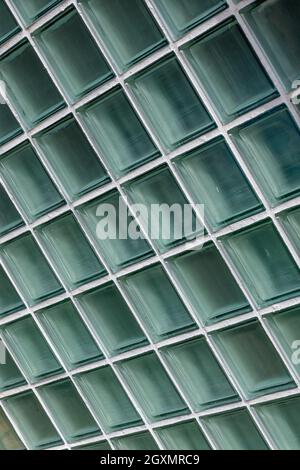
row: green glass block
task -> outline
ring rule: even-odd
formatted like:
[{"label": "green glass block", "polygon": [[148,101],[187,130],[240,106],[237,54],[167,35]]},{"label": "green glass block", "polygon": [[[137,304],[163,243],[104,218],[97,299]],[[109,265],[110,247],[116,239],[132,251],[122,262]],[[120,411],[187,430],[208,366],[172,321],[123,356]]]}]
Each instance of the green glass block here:
[{"label": "green glass block", "polygon": [[4,43],[6,41],[22,29],[20,27],[14,18],[14,17],[10,11],[4,0],[0,0],[0,44]]},{"label": "green glass block", "polygon": [[18,395],[13,396],[3,400],[6,408],[14,423],[15,422],[29,448],[33,450],[37,450],[56,446],[62,444],[60,437],[33,392],[29,391]]},{"label": "green glass block", "polygon": [[123,91],[118,87],[85,106],[80,108],[79,112],[84,122],[88,132],[92,137],[107,165],[117,178],[129,172],[135,168],[159,156],[159,152],[152,141],[134,110]]},{"label": "green glass block", "polygon": [[211,448],[199,427],[196,421],[188,421],[157,429],[155,431],[163,445],[165,450],[210,450]]},{"label": "green glass block", "polygon": [[161,350],[177,382],[180,386],[195,411],[200,411],[211,408],[234,402],[239,400],[239,398],[213,354],[204,338],[196,339],[163,348]]},{"label": "green glass block", "polygon": [[278,93],[273,84],[262,67],[256,55],[237,22],[230,18],[230,19],[191,42],[183,48],[185,53],[207,94],[211,99],[215,108],[223,123],[228,123],[243,114],[277,97]]},{"label": "green glass block", "polygon": [[85,283],[96,279],[106,274],[106,270],[97,257],[84,234],[80,226],[72,214],[63,215],[40,227],[36,231],[56,271],[69,289],[75,289]]},{"label": "green glass block", "polygon": [[2,409],[0,409],[0,450],[25,450],[24,444],[21,441],[10,422],[4,413]]},{"label": "green glass block", "polygon": [[2,185],[0,185],[0,236],[4,235],[9,232],[25,224],[20,215]]},{"label": "green glass block", "polygon": [[79,0],[78,2],[93,25],[96,32],[105,45],[116,65],[120,71],[124,71],[134,64],[161,47],[167,44],[167,42],[149,11],[145,3],[138,0]]},{"label": "green glass block", "polygon": [[42,301],[61,293],[63,289],[46,260],[40,249],[30,234],[28,233],[1,246],[1,255],[17,285],[21,293],[30,306],[32,306]]},{"label": "green glass block", "polygon": [[149,432],[140,432],[142,433],[133,434],[125,437],[117,438],[113,439],[112,442],[116,450],[158,450],[159,448],[153,438]]},{"label": "green glass block", "polygon": [[290,210],[286,211],[282,213],[278,216],[284,227],[296,250],[300,255],[300,207],[297,207]]},{"label": "green glass block", "polygon": [[19,124],[7,105],[2,103],[0,106],[0,145],[3,145],[14,138],[19,135],[23,132]]},{"label": "green glass block", "polygon": [[75,378],[78,384],[89,403],[92,410],[99,420],[103,428],[107,432],[112,432],[118,430],[135,426],[142,424],[141,419],[129,399],[113,371],[109,366],[98,369],[75,376]]},{"label": "green glass block", "polygon": [[272,207],[299,194],[300,190],[300,132],[298,127],[285,106],[282,106],[263,115],[263,116],[249,122],[235,129],[231,132],[234,139],[239,147],[244,159],[252,172]]},{"label": "green glass block", "polygon": [[0,79],[6,83],[6,87],[8,98],[13,105],[22,120],[30,129],[46,118],[65,106],[65,103],[31,45],[26,41],[20,43],[1,56],[0,63]]},{"label": "green glass block", "polygon": [[43,215],[63,205],[64,201],[49,176],[30,144],[26,142],[15,149],[2,156],[0,160],[0,173],[4,179],[7,185],[30,222],[34,221]]},{"label": "green glass block", "polygon": [[100,441],[102,442],[97,442],[76,447],[71,449],[71,450],[75,451],[76,450],[81,450],[98,451],[111,450],[111,448],[108,442],[106,441]]},{"label": "green glass block", "polygon": [[188,252],[168,260],[170,267],[182,290],[185,294],[199,320],[206,325],[212,324],[233,316],[239,315],[250,311],[251,309],[246,299],[229,270],[222,257],[214,245],[205,245],[201,250]]},{"label": "green glass block", "polygon": [[118,367],[128,385],[132,394],[150,421],[153,422],[163,419],[181,415],[188,413],[188,409],[164,369],[155,353],[151,353],[132,358],[118,363]]},{"label": "green glass block", "polygon": [[156,132],[162,144],[168,152],[188,141],[215,128],[215,124],[188,79],[175,56],[172,55],[157,62],[153,65],[128,79],[128,83],[143,110],[146,117]]},{"label": "green glass block", "polygon": [[221,352],[224,359],[228,364],[232,372],[243,391],[247,399],[255,398],[266,394],[291,388],[293,388],[295,384],[283,363],[280,357],[258,321],[253,321],[225,329],[213,334],[213,338]]},{"label": "green glass block", "polygon": [[52,20],[35,33],[36,38],[40,47],[44,54],[47,61],[58,80],[71,101],[75,102],[90,91],[108,80],[114,76],[100,50],[89,32],[87,27],[75,9],[73,8]]},{"label": "green glass block", "polygon": [[242,409],[206,417],[202,419],[207,429],[212,435],[215,442],[220,450],[268,450],[268,447],[252,419],[250,415],[246,409]]},{"label": "green glass block", "polygon": [[[18,368],[9,352],[6,349],[5,354],[5,362],[0,364],[0,391],[4,391],[16,387],[26,384],[26,382],[21,372]],[[1,450],[1,443],[0,445]],[[1,442],[1,436],[0,441]]]},{"label": "green glass block", "polygon": [[11,282],[2,267],[0,267],[0,317],[13,313],[26,307],[23,303]]},{"label": "green glass block", "polygon": [[88,321],[99,338],[110,356],[113,356],[132,349],[146,345],[148,341],[128,306],[116,287],[111,283],[105,285],[84,293],[75,298]]},{"label": "green glass block", "polygon": [[63,0],[25,0],[27,1],[21,0],[12,0],[12,4],[15,6],[23,20],[26,25],[30,24]]},{"label": "green glass block", "polygon": [[159,341],[169,337],[195,329],[196,325],[180,298],[161,265],[155,265],[120,279],[124,287],[142,322],[154,341]]},{"label": "green glass block", "polygon": [[271,222],[267,221],[236,232],[236,233],[223,238],[222,242],[244,283],[249,289],[253,298],[258,306],[265,306],[272,303],[299,295],[300,277],[300,273],[298,268],[277,231]]},{"label": "green glass block", "polygon": [[2,326],[1,331],[5,339],[10,347],[27,378],[32,382],[36,382],[46,377],[57,374],[62,372],[62,368],[55,357],[42,334],[31,317],[27,316],[16,321]]},{"label": "green glass block", "polygon": [[53,418],[56,424],[65,438],[69,442],[75,442],[79,440],[91,437],[101,433],[99,428],[88,409],[84,403],[75,387],[69,379],[57,382],[56,382],[38,389],[40,395],[43,401]]},{"label": "green glass block", "polygon": [[64,363],[70,370],[80,366],[103,358],[103,355],[97,346],[91,335],[76,310],[71,301],[66,301],[44,309],[38,312],[39,318],[48,335],[51,339]]}]

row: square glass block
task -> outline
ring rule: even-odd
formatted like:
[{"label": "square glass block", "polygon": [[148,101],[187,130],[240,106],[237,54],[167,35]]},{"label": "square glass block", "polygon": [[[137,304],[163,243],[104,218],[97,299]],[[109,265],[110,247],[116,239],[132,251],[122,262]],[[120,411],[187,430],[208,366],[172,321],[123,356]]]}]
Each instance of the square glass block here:
[{"label": "square glass block", "polygon": [[216,111],[223,123],[228,123],[243,114],[273,99],[279,95],[273,84],[269,78],[244,34],[236,21],[230,18],[230,19],[191,42],[183,48],[185,53],[209,98],[211,99]]},{"label": "square glass block", "polygon": [[199,338],[162,348],[161,351],[165,358],[173,375],[187,399],[195,411],[200,411],[211,408],[234,402],[239,400],[239,398],[213,354],[204,338]]},{"label": "square glass block", "polygon": [[70,100],[74,102],[78,100],[90,91],[108,80],[114,76],[105,59],[93,38],[89,32],[87,27],[75,9],[73,8],[52,20],[40,29],[34,35],[44,55],[54,74]]},{"label": "square glass block", "polygon": [[221,321],[227,318],[249,312],[251,309],[246,299],[229,270],[222,257],[214,245],[209,244],[204,246],[201,250],[187,252],[183,254],[169,259],[168,262],[176,279],[198,318],[203,324],[208,325]]},{"label": "square glass block", "polygon": [[4,0],[0,0],[0,44],[4,43],[6,41],[22,29],[20,27],[14,18],[13,14],[10,11]]},{"label": "square glass block", "polygon": [[59,92],[50,77],[31,45],[26,41],[20,43],[1,56],[0,61],[0,77],[7,85],[6,89],[9,101],[13,104],[19,116],[27,127],[32,128],[46,118],[65,106],[65,103]]},{"label": "square glass block", "polygon": [[28,233],[2,245],[0,253],[7,267],[26,302],[31,306],[61,293],[63,289],[45,258],[43,254],[31,235]]},{"label": "square glass block", "polygon": [[300,271],[283,241],[271,221],[267,221],[239,231],[222,239],[222,242],[237,270],[243,282],[247,287],[256,303],[260,307],[266,306],[272,303],[299,295],[300,285]]},{"label": "square glass block", "polygon": [[129,172],[135,168],[145,163],[158,157],[160,154],[148,134],[122,89],[117,87],[78,110],[81,116],[88,132],[97,146],[108,167],[117,178]]},{"label": "square glass block", "polygon": [[175,388],[171,380],[164,369],[155,353],[149,353],[144,355],[132,358],[118,363],[118,367],[132,394],[147,417],[152,422],[158,421],[164,419],[182,415],[188,413],[188,408]]},{"label": "square glass block", "polygon": [[162,443],[165,450],[210,450],[211,448],[209,444],[203,434],[199,426],[195,420],[191,421],[188,421],[181,423],[176,424],[162,428],[155,429],[155,433],[158,435],[159,439]]},{"label": "square glass block", "polygon": [[128,84],[131,88],[147,119],[154,129],[166,151],[170,151],[188,141],[215,128],[215,124],[187,77],[181,66],[174,55],[170,55],[144,70],[136,74],[128,80]]},{"label": "square glass block", "polygon": [[300,193],[300,132],[298,127],[285,106],[282,106],[265,114],[261,117],[255,119],[231,131],[232,135],[242,154],[243,158],[256,179],[269,202],[272,206],[276,206],[283,201],[292,198]]},{"label": "square glass block", "polygon": [[24,444],[21,441],[10,422],[6,416],[2,409],[0,409],[0,451],[5,450],[25,450]]},{"label": "square glass block", "polygon": [[268,450],[268,446],[261,435],[255,423],[246,409],[240,409],[233,411],[227,412],[202,418],[203,423],[212,436],[219,450]]},{"label": "square glass block", "polygon": [[23,132],[19,124],[13,114],[10,110],[7,104],[1,104],[0,107],[0,146],[3,145],[14,138],[19,135]]},{"label": "square glass block", "polygon": [[180,298],[161,265],[155,265],[122,278],[120,281],[129,296],[130,300],[153,341],[159,341],[169,337],[195,329],[197,327]]},{"label": "square glass block", "polygon": [[[122,232],[128,232],[128,226],[135,232],[139,232],[139,226],[130,214],[126,220],[125,210],[127,210],[124,201],[120,204],[121,195],[117,191],[113,191],[82,205],[77,208],[77,212],[85,228],[92,239],[99,252],[103,257],[114,272],[147,258],[154,254],[146,240],[142,238],[133,239],[128,233],[125,233],[125,238],[122,238]],[[105,239],[103,234],[108,234]],[[100,238],[98,235],[100,231]]]},{"label": "square glass block", "polygon": [[21,0],[12,0],[12,4],[16,7],[23,21],[27,26],[37,19],[49,10],[62,1],[63,0],[25,0],[27,1]]},{"label": "square glass block", "polygon": [[[5,362],[0,364],[0,392],[26,384],[26,381],[23,376],[9,352],[6,349],[5,354]],[[1,435],[1,424],[0,426],[0,437]],[[0,445],[1,450],[1,443]],[[1,436],[0,441],[1,442]]]},{"label": "square glass block", "polygon": [[0,185],[0,236],[4,235],[9,232],[25,224],[20,215],[2,185]]},{"label": "square glass block", "polygon": [[29,316],[2,326],[1,331],[7,343],[28,379],[32,382],[36,382],[51,375],[55,375],[62,372],[62,368],[55,357],[42,334],[32,318]]},{"label": "square glass block", "polygon": [[251,399],[264,395],[291,388],[296,385],[284,365],[282,360],[258,321],[255,320],[244,324],[224,329],[219,332],[213,334],[214,340],[222,354],[222,356],[227,363],[247,399]]},{"label": "square glass block", "polygon": [[194,150],[175,159],[173,162],[183,178],[186,187],[190,193],[195,203],[200,204],[204,204],[204,217],[214,231],[224,226],[261,211],[263,207],[243,172],[223,138],[219,138],[199,147]]},{"label": "square glass block", "polygon": [[92,24],[101,41],[105,46],[120,72],[124,71],[156,50],[167,44],[167,42],[147,7],[145,3],[138,0],[78,0],[79,5],[84,11],[87,17]]},{"label": "square glass block", "polygon": [[5,408],[20,431],[23,438],[26,443],[31,450],[37,450],[56,446],[62,444],[62,440],[33,392],[29,391],[24,393],[12,396],[3,400]]},{"label": "square glass block", "polygon": [[72,369],[97,360],[103,359],[103,354],[99,349],[77,311],[70,301],[65,301],[42,310],[38,312],[38,317],[54,345],[62,360],[68,369]]},{"label": "square glass block", "polygon": [[133,434],[123,437],[112,439],[112,443],[117,451],[118,450],[158,450],[159,448],[155,441],[151,435],[149,431]]},{"label": "square glass block", "polygon": [[100,429],[71,381],[69,379],[58,382],[52,383],[37,389],[43,401],[64,437],[69,442],[75,442],[79,440],[92,437],[101,433]]},{"label": "square glass block", "polygon": [[59,180],[64,191],[70,200],[73,201],[90,191],[111,181],[99,158],[88,141],[80,127],[73,117],[68,116],[67,118],[41,132],[34,136],[35,141],[43,154],[52,170]]},{"label": "square glass block", "polygon": [[0,267],[0,317],[10,314],[25,308],[25,307],[16,290],[6,274],[2,267]]},{"label": "square glass block", "polygon": [[142,424],[142,420],[133,406],[111,367],[107,366],[92,371],[75,376],[75,378],[83,394],[89,403],[90,407],[102,426],[105,432],[111,432],[126,428],[128,428]]},{"label": "square glass block", "polygon": [[15,149],[2,156],[0,160],[0,173],[16,200],[22,210],[30,222],[34,221],[43,215],[63,205],[64,201],[30,144],[26,142]]},{"label": "square glass block", "polygon": [[111,448],[108,441],[104,440],[104,441],[97,442],[90,444],[83,445],[81,446],[74,447],[70,450],[76,451],[77,450],[81,450],[98,451],[111,450]]},{"label": "square glass block", "polygon": [[300,206],[292,209],[281,213],[278,217],[284,227],[284,228],[292,242],[295,248],[299,255],[300,255]]},{"label": "square glass block", "polygon": [[85,283],[96,279],[105,275],[106,271],[104,267],[97,257],[80,226],[72,214],[63,215],[40,227],[36,230],[41,242],[58,274],[69,290],[75,289]]},{"label": "square glass block", "polygon": [[148,344],[148,341],[131,311],[115,285],[112,282],[105,285],[86,292],[80,295],[75,298],[79,305],[85,317],[98,337],[110,356],[113,356]]}]

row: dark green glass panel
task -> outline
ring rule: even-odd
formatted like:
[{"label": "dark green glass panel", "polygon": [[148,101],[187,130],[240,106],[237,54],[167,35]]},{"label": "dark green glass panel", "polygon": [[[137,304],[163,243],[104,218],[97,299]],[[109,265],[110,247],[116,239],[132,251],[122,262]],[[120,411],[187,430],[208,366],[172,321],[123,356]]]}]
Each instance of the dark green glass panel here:
[{"label": "dark green glass panel", "polygon": [[0,409],[0,450],[25,450],[24,444],[23,444],[18,436],[15,431],[13,427],[4,413],[2,409]]},{"label": "dark green glass panel", "polygon": [[41,16],[56,5],[60,3],[63,0],[12,0],[12,2],[18,11],[26,25],[30,24]]},{"label": "dark green glass panel", "polygon": [[199,426],[196,421],[188,421],[157,429],[155,431],[163,445],[165,450],[210,450],[211,448],[203,434]]},{"label": "dark green glass panel", "polygon": [[11,140],[15,137],[22,133],[22,130],[19,124],[7,105],[5,104],[0,104],[0,145],[3,145],[7,142]]},{"label": "dark green glass panel", "polygon": [[25,224],[21,217],[2,185],[0,185],[0,235],[4,235],[9,232]]},{"label": "dark green glass panel", "polygon": [[297,207],[282,213],[278,216],[284,227],[295,248],[300,256],[300,207]]},{"label": "dark green glass panel", "polygon": [[[6,349],[5,354],[5,363],[0,362],[0,391],[4,391],[16,387],[26,384],[26,382],[21,372],[10,354]],[[1,449],[1,443],[0,446]]]},{"label": "dark green glass panel", "polygon": [[96,451],[111,450],[111,448],[108,442],[106,441],[100,441],[102,442],[97,442],[76,447],[71,449],[72,450],[85,450]]},{"label": "dark green glass panel", "polygon": [[17,23],[9,9],[4,0],[0,0],[0,44],[1,44],[10,38],[22,29],[20,27]]},{"label": "dark green glass panel", "polygon": [[135,434],[124,437],[116,438],[112,440],[115,449],[120,451],[121,450],[158,450],[159,448],[153,438],[149,432],[144,432]]},{"label": "dark green glass panel", "polygon": [[2,267],[0,267],[0,317],[13,313],[24,308],[25,308],[23,303],[11,282]]}]

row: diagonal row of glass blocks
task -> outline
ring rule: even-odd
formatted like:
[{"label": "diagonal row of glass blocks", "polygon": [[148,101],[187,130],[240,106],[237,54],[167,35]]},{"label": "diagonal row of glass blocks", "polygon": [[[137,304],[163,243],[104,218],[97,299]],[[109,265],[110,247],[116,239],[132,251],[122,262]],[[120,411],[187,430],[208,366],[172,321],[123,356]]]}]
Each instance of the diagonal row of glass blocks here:
[{"label": "diagonal row of glass blocks", "polygon": [[[0,0],[0,80],[5,86],[5,99],[0,107],[0,353],[5,348],[5,360],[0,359],[0,450],[57,448],[93,450],[210,449],[300,449],[300,291],[300,108],[292,98],[300,80],[300,6],[295,0],[78,0]],[[97,209],[102,203],[114,206],[120,226],[120,196],[126,205],[193,204],[195,221],[200,218],[195,206],[204,205],[204,234],[200,248],[197,240],[158,237],[99,239]],[[132,212],[126,223],[137,232],[146,232],[147,220]]]}]

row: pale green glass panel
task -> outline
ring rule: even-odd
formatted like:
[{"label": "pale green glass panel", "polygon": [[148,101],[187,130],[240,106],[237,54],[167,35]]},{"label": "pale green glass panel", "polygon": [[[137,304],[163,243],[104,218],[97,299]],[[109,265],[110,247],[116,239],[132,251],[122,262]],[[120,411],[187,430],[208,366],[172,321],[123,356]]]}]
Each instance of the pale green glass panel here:
[{"label": "pale green glass panel", "polygon": [[196,421],[186,421],[188,422],[180,423],[176,424],[162,428],[156,429],[155,431],[163,445],[165,450],[210,450],[211,448],[199,427]]},{"label": "pale green glass panel", "polygon": [[193,308],[200,321],[207,325],[221,321],[226,318],[242,314],[251,310],[250,306],[215,246],[211,245],[206,245],[200,250],[188,252],[168,260],[171,269],[178,282]]},{"label": "pale green glass panel", "polygon": [[26,25],[30,24],[41,16],[63,0],[12,0],[12,2],[18,11]]},{"label": "pale green glass panel", "polygon": [[23,303],[11,282],[2,267],[0,267],[0,317],[13,313],[24,308],[25,308]]},{"label": "pale green glass panel", "polygon": [[4,0],[0,0],[0,44],[1,44],[10,38],[18,32],[19,32],[21,28],[20,27],[14,18]]},{"label": "pale green glass panel", "polygon": [[113,356],[132,349],[146,345],[148,341],[123,298],[116,287],[111,283],[105,285],[87,292],[76,297],[76,299],[93,329],[110,355]]},{"label": "pale green glass panel", "polygon": [[133,434],[129,436],[118,438],[113,439],[112,442],[116,450],[158,450],[159,448],[153,438],[149,432],[143,432],[141,433]]},{"label": "pale green glass panel", "polygon": [[77,382],[90,405],[94,413],[98,418],[105,432],[112,432],[118,430],[135,426],[142,424],[142,421],[114,373],[110,366],[108,366],[75,376]]},{"label": "pale green glass panel", "polygon": [[[26,382],[23,376],[9,352],[6,349],[5,354],[5,362],[0,364],[0,391],[4,391],[16,387],[26,384]],[[0,446],[1,449],[1,443]],[[0,440],[1,442],[1,437]]]},{"label": "pale green glass panel", "polygon": [[297,207],[285,212],[284,212],[279,215],[279,218],[283,225],[296,250],[300,255],[300,207]]},{"label": "pale green glass panel", "polygon": [[0,145],[4,145],[7,142],[11,140],[15,137],[22,133],[22,129],[7,105],[2,103],[0,106]]},{"label": "pale green glass panel", "polygon": [[24,444],[23,444],[18,436],[15,431],[13,427],[4,413],[2,409],[0,409],[0,450],[25,450]]},{"label": "pale green glass panel", "polygon": [[72,450],[83,450],[96,451],[111,450],[111,448],[108,442],[106,441],[100,441],[102,442],[91,443],[93,444],[88,444],[76,447],[71,449]]},{"label": "pale green glass panel", "polygon": [[284,365],[282,360],[261,326],[257,320],[225,329],[217,333],[213,334],[213,338],[221,352],[224,359],[228,364],[232,372],[248,400],[266,394],[295,387],[295,383]]},{"label": "pale green glass panel", "polygon": [[[3,235],[25,224],[20,215],[2,185],[0,185],[0,235]],[[0,108],[1,111],[1,105]]]},{"label": "pale green glass panel", "polygon": [[231,18],[214,29],[186,45],[183,49],[207,94],[211,99],[215,108],[223,122],[226,123],[278,96],[278,92],[267,75],[237,22]]},{"label": "pale green glass panel", "polygon": [[155,353],[151,353],[127,360],[118,363],[118,367],[130,389],[132,394],[150,421],[153,422],[163,419],[181,415],[188,413],[188,409],[161,364]]}]

